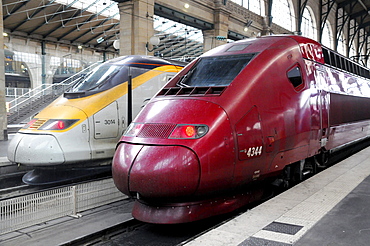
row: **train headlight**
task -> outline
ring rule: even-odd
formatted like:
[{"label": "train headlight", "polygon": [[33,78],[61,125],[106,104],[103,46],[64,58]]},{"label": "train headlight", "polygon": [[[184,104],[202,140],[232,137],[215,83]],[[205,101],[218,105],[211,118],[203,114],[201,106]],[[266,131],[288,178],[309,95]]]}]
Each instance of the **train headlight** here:
[{"label": "train headlight", "polygon": [[131,123],[125,132],[124,136],[132,137],[149,138],[158,138],[181,139],[197,139],[202,137],[207,133],[209,129],[207,125],[195,124],[183,124],[159,123]]},{"label": "train headlight", "polygon": [[204,125],[188,124],[178,124],[172,132],[169,138],[172,139],[195,139],[203,137],[208,131],[208,126]]},{"label": "train headlight", "polygon": [[73,119],[51,119],[46,122],[40,127],[37,129],[42,130],[65,130],[79,120]]}]

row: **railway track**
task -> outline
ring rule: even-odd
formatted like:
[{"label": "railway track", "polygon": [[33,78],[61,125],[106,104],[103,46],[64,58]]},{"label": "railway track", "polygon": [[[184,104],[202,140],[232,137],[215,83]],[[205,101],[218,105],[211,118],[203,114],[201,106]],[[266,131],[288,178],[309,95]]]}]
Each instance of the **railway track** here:
[{"label": "railway track", "polygon": [[22,182],[22,177],[27,172],[17,172],[15,173],[11,173],[4,175],[0,175],[0,200],[7,199],[18,196],[30,194],[36,192],[40,192],[46,190],[59,188],[67,186],[71,186],[103,179],[111,177],[108,175],[103,175],[90,177],[86,177],[83,179],[75,181],[75,180],[68,181],[61,184],[57,183],[48,185],[38,186],[34,186],[26,184]]},{"label": "railway track", "polygon": [[[7,186],[5,187],[0,187],[0,200],[9,199],[15,197],[26,195],[38,192],[42,192],[48,190],[61,188],[71,186],[97,181],[104,179],[109,178],[108,176],[95,178],[91,178],[84,180],[80,181],[76,181],[60,184],[56,184],[44,186],[33,186],[25,184],[22,181],[22,174],[18,174],[20,175],[13,175],[13,180],[9,182]],[[14,184],[16,185],[11,185]]]},{"label": "railway track", "polygon": [[72,246],[77,245],[75,246],[82,245],[97,245],[100,243],[105,241],[118,235],[121,235],[125,233],[129,233],[132,231],[138,230],[140,227],[144,226],[144,223],[131,218],[126,221],[123,222],[100,230],[83,236],[82,237],[73,239],[60,245],[65,245],[65,246],[69,245]]},{"label": "railway track", "polygon": [[25,194],[25,192],[32,192],[32,190],[36,190],[30,187],[22,182],[22,178],[26,171],[20,171],[22,172],[17,171],[19,172],[7,173],[0,175],[0,200],[9,198],[20,195]]},{"label": "railway track", "polygon": [[[7,199],[12,197],[19,196],[48,189],[62,187],[66,185],[72,185],[90,181],[98,180],[102,178],[110,177],[111,173],[106,171],[109,169],[104,169],[104,171],[98,172],[88,176],[77,176],[70,180],[66,179],[61,180],[56,182],[44,185],[31,185],[25,184],[22,180],[23,176],[34,169],[33,167],[24,166],[9,162],[6,157],[0,157],[0,200]],[[58,175],[61,175],[60,170]]]},{"label": "railway track", "polygon": [[[70,245],[74,246],[81,245],[102,246],[125,245],[135,245],[158,246],[185,245],[185,243],[198,236],[224,223],[238,215],[241,211],[196,222],[184,224],[166,225],[150,224],[138,221],[132,218],[113,226],[105,228],[99,231],[68,241],[60,245]],[[131,202],[126,205],[131,206]],[[248,208],[244,208],[244,212]]]}]

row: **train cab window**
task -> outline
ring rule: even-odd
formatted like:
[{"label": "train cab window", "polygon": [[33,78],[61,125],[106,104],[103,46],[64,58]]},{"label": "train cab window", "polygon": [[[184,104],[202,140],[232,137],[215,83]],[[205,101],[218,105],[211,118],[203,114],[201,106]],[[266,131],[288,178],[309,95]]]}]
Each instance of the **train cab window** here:
[{"label": "train cab window", "polygon": [[134,78],[148,71],[148,69],[127,66],[108,64],[104,64],[99,67],[88,74],[75,84],[73,86],[69,92],[75,93],[82,92],[86,94],[84,95],[89,95],[103,91],[112,88],[117,85],[128,81],[129,75]]},{"label": "train cab window", "polygon": [[232,55],[222,56],[206,57],[200,58],[200,60],[189,70],[187,74],[182,77],[178,83],[179,86],[189,87],[210,86],[228,86],[234,79],[244,68],[253,58],[256,55],[254,54]]},{"label": "train cab window", "polygon": [[287,76],[290,81],[294,87],[294,88],[298,89],[303,83],[303,81],[301,71],[299,67],[297,66],[291,69],[287,72]]}]

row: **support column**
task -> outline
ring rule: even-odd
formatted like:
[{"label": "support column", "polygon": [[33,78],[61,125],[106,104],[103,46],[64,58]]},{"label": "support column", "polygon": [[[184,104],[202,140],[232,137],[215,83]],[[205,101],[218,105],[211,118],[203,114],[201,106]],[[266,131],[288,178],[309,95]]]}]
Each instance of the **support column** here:
[{"label": "support column", "polygon": [[132,0],[119,3],[118,5],[120,13],[120,55],[149,55],[153,54],[146,49],[146,45],[149,40],[154,34],[153,16],[154,14],[154,0]]},{"label": "support column", "polygon": [[42,84],[45,85],[46,83],[46,46],[45,41],[42,41],[41,44],[41,60],[42,66],[41,71],[42,69],[41,76]]},{"label": "support column", "polygon": [[[3,33],[3,18],[0,18],[0,140],[6,140],[8,139],[7,130],[7,115],[6,108],[5,89],[5,78],[4,57],[4,41],[2,33]],[[3,12],[1,7],[0,10],[0,16],[3,16]],[[2,0],[0,0],[0,6],[2,6]]]},{"label": "support column", "polygon": [[203,52],[205,52],[212,49],[212,48],[216,47],[216,43],[215,45],[216,39],[215,30],[213,29],[211,30],[204,30],[202,31],[203,37]]},{"label": "support column", "polygon": [[[227,43],[228,30],[229,24],[229,19],[230,13],[226,8],[226,6],[224,2],[219,0],[215,0],[214,21],[214,29],[212,30],[203,30],[203,37],[204,41],[203,44],[203,48],[204,52],[221,45]],[[223,36],[226,39],[222,39]]]},{"label": "support column", "polygon": [[271,28],[273,16],[272,15],[272,0],[267,0],[265,3],[266,15],[267,16],[263,17],[263,21],[262,26],[263,24],[263,29],[261,33],[262,37],[263,36],[271,35]]}]

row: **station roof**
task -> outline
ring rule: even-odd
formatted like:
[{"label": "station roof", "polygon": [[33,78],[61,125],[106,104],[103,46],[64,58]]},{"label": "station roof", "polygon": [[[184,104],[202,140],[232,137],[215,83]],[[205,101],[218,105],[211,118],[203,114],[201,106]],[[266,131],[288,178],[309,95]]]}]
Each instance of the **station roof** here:
[{"label": "station roof", "polygon": [[353,27],[355,30],[364,28],[367,35],[370,35],[370,1],[368,0],[334,0],[338,5],[339,8],[344,8],[345,12],[348,13],[349,20],[354,19],[355,19],[358,25],[357,27]]},{"label": "station roof", "polygon": [[[3,9],[4,31],[16,36],[70,45],[80,45],[91,48],[98,51],[116,51],[113,47],[113,41],[119,39],[119,14],[117,4],[118,0],[83,0],[3,0]],[[176,55],[186,55],[187,52],[193,52],[194,57],[200,55],[201,51],[201,43],[192,38],[188,39],[188,44],[184,46],[181,42],[193,35],[186,28],[181,27],[186,35],[165,35],[161,36],[162,44],[155,50],[165,56]],[[337,3],[339,7],[344,8],[350,19],[355,19],[359,26],[353,28],[352,33],[364,28],[366,37],[370,34],[370,1],[366,0],[328,0],[327,4]],[[159,21],[155,27],[163,27],[164,21]],[[184,47],[181,51],[179,47]]]},{"label": "station roof", "polygon": [[3,10],[4,32],[8,32],[13,35],[33,39],[65,44],[82,45],[99,50],[113,49],[112,45],[113,41],[119,38],[119,14],[116,2],[101,0],[37,0],[3,0]]}]

